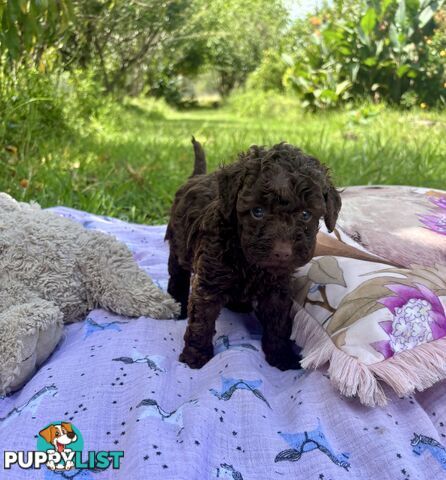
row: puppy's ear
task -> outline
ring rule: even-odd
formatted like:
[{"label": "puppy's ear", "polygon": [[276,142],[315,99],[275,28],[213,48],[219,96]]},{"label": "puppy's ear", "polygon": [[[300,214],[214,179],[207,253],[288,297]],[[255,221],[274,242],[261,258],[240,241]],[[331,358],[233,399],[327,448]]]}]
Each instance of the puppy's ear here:
[{"label": "puppy's ear", "polygon": [[52,425],[51,425],[46,428],[40,431],[39,434],[41,436],[45,439],[45,441],[51,444],[55,437],[55,427]]},{"label": "puppy's ear", "polygon": [[324,194],[324,197],[326,205],[326,213],[324,217],[324,221],[329,232],[333,231],[335,227],[336,223],[342,204],[341,196],[333,185],[329,181],[327,190]]},{"label": "puppy's ear", "polygon": [[226,220],[230,218],[236,206],[237,198],[238,193],[242,185],[244,176],[244,168],[240,161],[238,162],[224,167],[219,170],[217,174],[219,201],[219,208]]}]

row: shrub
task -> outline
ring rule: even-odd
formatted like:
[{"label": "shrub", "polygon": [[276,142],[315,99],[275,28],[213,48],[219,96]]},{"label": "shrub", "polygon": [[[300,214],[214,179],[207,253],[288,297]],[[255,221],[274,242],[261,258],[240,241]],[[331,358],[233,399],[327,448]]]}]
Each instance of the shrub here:
[{"label": "shrub", "polygon": [[0,141],[2,145],[22,146],[28,149],[49,135],[60,135],[67,127],[64,118],[62,99],[56,92],[54,86],[54,79],[46,75],[42,75],[34,69],[23,67],[17,67],[12,75],[6,75],[0,71],[0,109],[2,113],[0,120]]},{"label": "shrub", "polygon": [[246,85],[248,89],[254,89],[266,91],[272,90],[274,91],[283,92],[284,90],[283,78],[288,66],[281,55],[280,51],[270,49],[266,51],[260,64],[255,71],[251,73],[247,80],[247,84]]},{"label": "shrub", "polygon": [[80,132],[91,116],[96,114],[110,99],[102,94],[102,87],[95,81],[93,72],[83,71],[62,72],[57,69],[53,71],[47,71],[22,62],[14,66],[10,71],[0,70],[0,109],[2,113],[0,117],[0,159],[11,160],[10,155],[4,150],[12,149],[16,158],[21,159],[31,156],[39,156],[39,152],[44,149],[44,145],[53,139],[68,139],[76,131]]},{"label": "shrub", "polygon": [[249,89],[242,91],[243,90],[236,91],[230,96],[226,103],[228,110],[236,113],[241,116],[266,118],[282,118],[286,116],[287,119],[299,116],[302,110],[299,99],[291,96],[287,96],[271,90],[267,91]]},{"label": "shrub", "polygon": [[[347,1],[336,0],[332,6],[326,7],[318,14],[296,22],[288,34],[288,43],[281,58],[287,65],[281,80],[288,90],[293,91],[302,99],[303,106],[313,109],[330,108],[352,100],[371,98],[375,101],[384,100],[393,104],[433,106],[446,103],[446,37],[444,1],[420,0],[377,0]],[[268,77],[268,71],[273,78],[276,71],[268,67],[271,63],[271,57],[265,57],[258,71],[261,79],[255,86],[277,84],[279,80]]]},{"label": "shrub", "polygon": [[54,87],[57,93],[63,95],[63,102],[65,114],[68,119],[75,119],[75,121],[83,120],[87,120],[99,110],[111,97],[107,98],[104,87],[98,80],[94,69],[85,70],[77,69],[72,71],[66,71],[58,75],[57,83]]}]

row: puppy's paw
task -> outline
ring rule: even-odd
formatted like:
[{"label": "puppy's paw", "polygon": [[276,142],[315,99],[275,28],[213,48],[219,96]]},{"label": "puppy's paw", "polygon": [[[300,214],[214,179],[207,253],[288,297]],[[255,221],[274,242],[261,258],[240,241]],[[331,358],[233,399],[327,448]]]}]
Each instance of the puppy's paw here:
[{"label": "puppy's paw", "polygon": [[266,359],[269,364],[283,371],[290,370],[297,370],[302,368],[300,364],[301,356],[297,354],[291,349],[287,349],[287,350],[279,352],[269,353],[266,355]]},{"label": "puppy's paw", "polygon": [[189,346],[185,346],[182,353],[181,353],[179,358],[180,362],[186,363],[189,367],[194,369],[198,369],[204,366],[213,356],[212,349],[208,349],[203,351]]}]

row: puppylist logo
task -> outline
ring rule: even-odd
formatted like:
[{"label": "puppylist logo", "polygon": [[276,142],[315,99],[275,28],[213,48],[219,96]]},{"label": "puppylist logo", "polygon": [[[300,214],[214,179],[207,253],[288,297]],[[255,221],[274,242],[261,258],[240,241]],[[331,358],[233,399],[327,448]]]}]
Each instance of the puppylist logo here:
[{"label": "puppylist logo", "polygon": [[124,451],[88,451],[87,456],[82,455],[84,444],[82,436],[79,430],[72,424],[68,422],[53,422],[40,431],[38,437],[36,450],[27,452],[23,451],[4,451],[4,468],[8,470],[14,465],[16,465],[23,469],[39,469],[44,465],[49,469],[56,472],[60,472],[75,469],[107,469],[111,466],[114,469],[119,469],[121,460],[124,456]]}]

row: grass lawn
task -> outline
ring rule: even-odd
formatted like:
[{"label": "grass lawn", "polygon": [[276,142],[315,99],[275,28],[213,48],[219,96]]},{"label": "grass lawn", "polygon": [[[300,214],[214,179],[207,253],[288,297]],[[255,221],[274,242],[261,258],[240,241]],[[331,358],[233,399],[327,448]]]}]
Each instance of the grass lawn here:
[{"label": "grass lawn", "polygon": [[317,115],[290,113],[280,118],[243,118],[228,110],[199,110],[180,112],[168,110],[153,110],[153,102],[134,101],[123,107],[110,107],[86,124],[74,129],[63,138],[52,138],[49,131],[47,141],[26,153],[12,149],[0,153],[0,189],[20,200],[36,200],[43,206],[65,205],[100,214],[119,217],[133,222],[150,223],[162,223],[166,221],[171,201],[176,189],[192,171],[193,155],[190,139],[192,134],[205,145],[210,171],[223,162],[231,162],[238,152],[255,143],[270,145],[284,140],[297,145],[316,156],[331,168],[337,185],[386,184],[404,184],[446,189],[446,113],[430,113],[422,111],[406,113],[366,107],[354,112],[321,113]]}]

